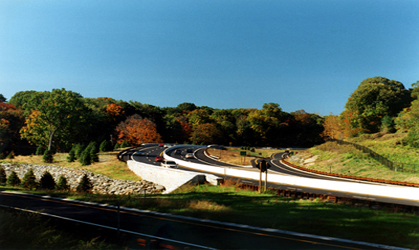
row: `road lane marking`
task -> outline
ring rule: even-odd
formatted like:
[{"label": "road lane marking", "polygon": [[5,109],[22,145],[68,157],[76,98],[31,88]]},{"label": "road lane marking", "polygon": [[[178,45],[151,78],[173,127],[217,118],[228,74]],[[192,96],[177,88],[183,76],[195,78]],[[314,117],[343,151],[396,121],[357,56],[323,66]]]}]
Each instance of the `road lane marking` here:
[{"label": "road lane marking", "polygon": [[[279,234],[283,234],[298,237],[310,238],[318,240],[329,241],[335,241],[345,243],[378,248],[389,249],[394,249],[405,250],[406,248],[397,247],[365,242],[348,240],[332,237],[321,236],[276,229],[259,227],[240,224],[216,221],[180,215],[175,215],[147,210],[142,210],[134,208],[120,207],[120,212],[127,214],[146,217],[163,220],[187,224],[195,225],[245,233],[258,235],[262,235],[266,237],[278,238],[309,243],[336,247],[348,249],[363,249],[352,247],[342,246],[328,243],[316,242],[317,241],[299,239],[277,235],[273,235],[272,233]],[[117,212],[117,206],[112,205],[89,202],[67,199],[45,196],[41,196],[41,199],[60,203],[72,202],[71,203],[78,206],[93,206],[97,209],[108,211]],[[22,195],[28,198],[37,199],[38,195],[30,195],[18,193],[1,191],[0,193],[7,195],[13,195],[15,194]],[[262,233],[254,232],[248,230],[262,231]],[[225,226],[236,227],[234,228],[226,228]],[[214,224],[210,226],[208,223]],[[207,224],[202,224],[203,221]]]}]

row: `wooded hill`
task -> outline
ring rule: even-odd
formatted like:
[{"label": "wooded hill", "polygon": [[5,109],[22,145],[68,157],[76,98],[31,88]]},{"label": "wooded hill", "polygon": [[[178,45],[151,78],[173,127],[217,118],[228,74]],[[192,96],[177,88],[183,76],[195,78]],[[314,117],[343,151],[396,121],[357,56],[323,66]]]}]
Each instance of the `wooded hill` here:
[{"label": "wooded hill", "polygon": [[324,142],[328,137],[343,138],[385,130],[390,132],[409,131],[408,142],[415,146],[419,138],[419,103],[417,99],[419,81],[408,91],[402,83],[382,77],[375,77],[364,80],[349,98],[344,111],[340,116],[332,115],[322,117],[317,114],[307,113],[303,110],[288,113],[283,111],[278,103],[265,103],[261,109],[216,109],[205,106],[197,106],[192,103],[182,103],[175,107],[159,107],[134,101],[115,100],[107,97],[85,98],[78,93],[64,89],[55,89],[43,92],[31,91],[17,92],[8,102],[0,93],[0,153],[13,150],[20,151],[29,145],[41,146],[63,152],[67,151],[76,143],[87,144],[92,141],[100,143],[106,139],[114,144],[126,142],[133,146],[149,142],[158,142],[231,145],[237,146],[308,147]]}]

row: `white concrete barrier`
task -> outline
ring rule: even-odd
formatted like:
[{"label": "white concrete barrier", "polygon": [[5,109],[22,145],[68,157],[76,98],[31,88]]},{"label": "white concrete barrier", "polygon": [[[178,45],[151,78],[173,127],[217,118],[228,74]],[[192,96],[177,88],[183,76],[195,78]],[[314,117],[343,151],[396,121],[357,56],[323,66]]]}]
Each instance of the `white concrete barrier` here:
[{"label": "white concrete barrier", "polygon": [[129,160],[127,164],[130,170],[143,179],[149,181],[159,184],[165,187],[166,189],[163,193],[170,193],[182,186],[189,183],[202,183],[206,181],[206,177],[205,174],[188,171],[183,171],[178,169],[168,168],[161,167]]}]

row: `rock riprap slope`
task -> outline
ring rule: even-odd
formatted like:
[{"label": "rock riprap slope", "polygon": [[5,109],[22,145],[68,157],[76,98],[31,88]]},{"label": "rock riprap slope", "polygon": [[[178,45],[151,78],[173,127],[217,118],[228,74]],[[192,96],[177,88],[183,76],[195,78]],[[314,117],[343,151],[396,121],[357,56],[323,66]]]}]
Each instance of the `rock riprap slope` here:
[{"label": "rock riprap slope", "polygon": [[135,181],[112,179],[106,176],[94,173],[81,169],[73,169],[54,166],[48,166],[25,164],[16,164],[4,163],[0,165],[5,169],[7,177],[14,170],[21,180],[31,167],[32,168],[38,182],[47,170],[52,175],[56,183],[57,183],[60,176],[66,177],[70,189],[75,190],[84,174],[87,175],[93,186],[92,192],[102,194],[120,194],[124,195],[129,194],[152,194],[164,192],[165,187],[149,181]]}]

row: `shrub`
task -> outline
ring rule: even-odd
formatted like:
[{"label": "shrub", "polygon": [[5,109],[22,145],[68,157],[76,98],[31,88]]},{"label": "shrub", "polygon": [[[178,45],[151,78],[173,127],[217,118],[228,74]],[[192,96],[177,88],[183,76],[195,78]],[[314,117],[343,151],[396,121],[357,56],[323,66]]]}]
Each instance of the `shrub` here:
[{"label": "shrub", "polygon": [[88,147],[89,149],[90,156],[91,162],[99,162],[98,151],[97,147],[97,143],[95,142],[91,142]]},{"label": "shrub", "polygon": [[51,190],[54,189],[56,184],[54,179],[50,173],[47,170],[42,176],[40,180],[40,188],[43,189],[47,189]]},{"label": "shrub", "polygon": [[6,184],[10,186],[16,186],[20,185],[21,181],[17,175],[15,171],[12,171],[8,177],[7,176]]},{"label": "shrub", "polygon": [[131,146],[130,145],[128,141],[123,141],[121,145],[120,144],[120,148],[123,148]]},{"label": "shrub", "polygon": [[22,180],[21,185],[24,189],[33,190],[31,189],[37,188],[38,184],[38,183],[35,176],[32,168],[30,168],[26,174],[24,176]]},{"label": "shrub", "polygon": [[44,151],[45,153],[45,148],[40,145],[39,145],[36,150],[35,156],[36,155],[41,155]]},{"label": "shrub", "polygon": [[67,162],[74,162],[76,159],[75,148],[73,147],[69,152],[67,159]]},{"label": "shrub", "polygon": [[5,184],[7,179],[6,177],[6,173],[3,167],[0,167],[0,184]]},{"label": "shrub", "polygon": [[53,161],[53,153],[49,150],[45,150],[43,157],[44,158],[42,158],[45,163],[52,163]]},{"label": "shrub", "polygon": [[99,149],[99,151],[102,152],[108,151],[109,147],[109,142],[108,144],[107,140],[105,140],[100,144]]},{"label": "shrub", "polygon": [[80,156],[79,161],[82,166],[90,165],[91,163],[91,161],[90,152],[86,150],[84,150]]},{"label": "shrub", "polygon": [[114,149],[119,149],[120,148],[120,144],[118,143],[116,143],[114,147]]},{"label": "shrub", "polygon": [[6,159],[14,159],[14,152],[12,151],[7,155]]},{"label": "shrub", "polygon": [[86,174],[84,174],[79,183],[76,189],[76,191],[81,192],[90,192],[92,190],[93,186],[90,180]]},{"label": "shrub", "polygon": [[76,159],[79,159],[83,151],[84,146],[81,144],[76,144],[72,147],[75,149],[75,155]]},{"label": "shrub", "polygon": [[59,178],[56,188],[58,190],[69,190],[69,184],[68,186],[67,180],[65,176],[61,175]]}]

